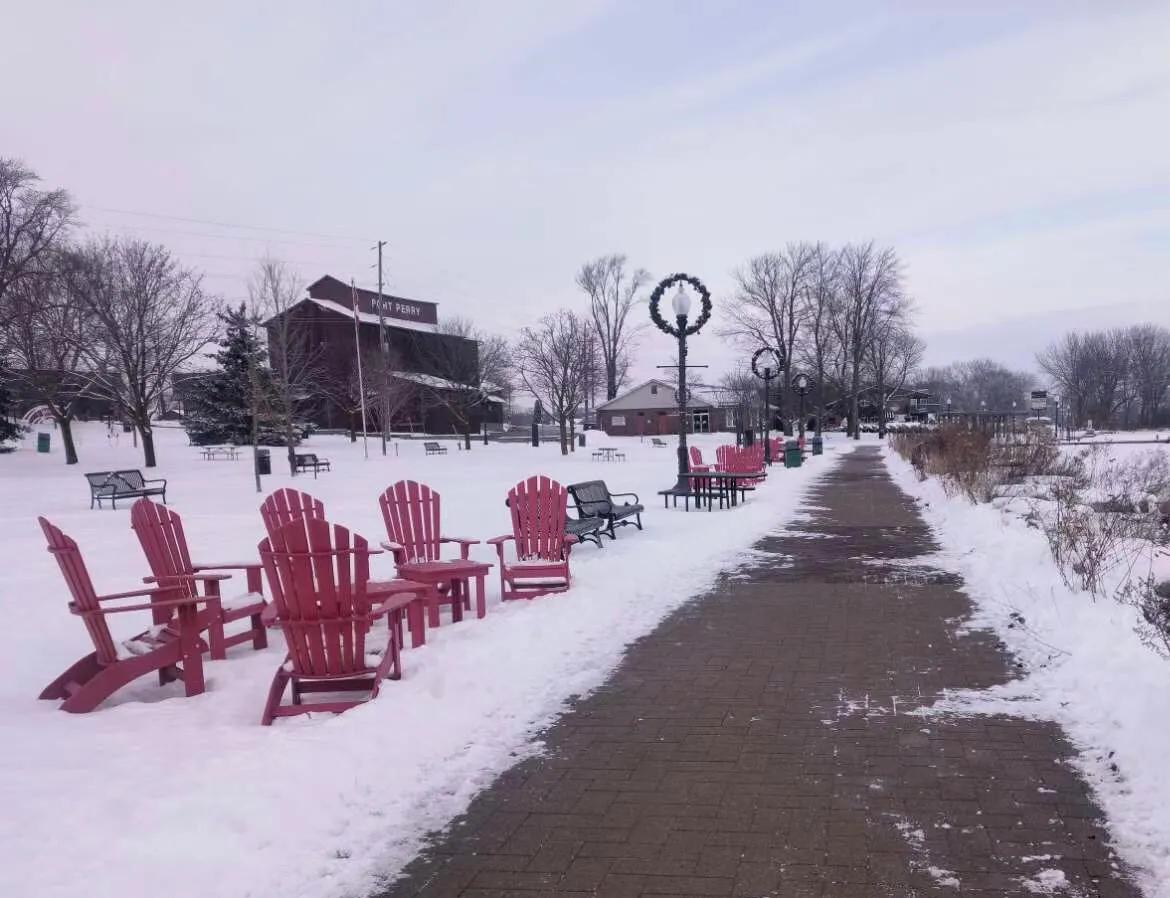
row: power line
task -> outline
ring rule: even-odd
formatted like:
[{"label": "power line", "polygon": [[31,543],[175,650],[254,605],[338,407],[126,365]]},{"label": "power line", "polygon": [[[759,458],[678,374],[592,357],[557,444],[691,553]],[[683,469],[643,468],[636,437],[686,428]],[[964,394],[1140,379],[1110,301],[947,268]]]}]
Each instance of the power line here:
[{"label": "power line", "polygon": [[258,236],[251,236],[239,234],[218,234],[206,232],[146,225],[100,222],[90,222],[85,225],[93,229],[114,229],[130,231],[172,234],[219,240],[257,242],[343,250],[348,251],[348,247],[343,247],[335,243],[290,240],[278,237]]},{"label": "power line", "polygon": [[103,212],[201,224],[219,227],[245,230],[264,231],[314,237],[325,239],[359,243],[366,243],[364,239],[353,237],[279,228],[242,224],[149,212],[112,208],[86,204],[81,207]]}]

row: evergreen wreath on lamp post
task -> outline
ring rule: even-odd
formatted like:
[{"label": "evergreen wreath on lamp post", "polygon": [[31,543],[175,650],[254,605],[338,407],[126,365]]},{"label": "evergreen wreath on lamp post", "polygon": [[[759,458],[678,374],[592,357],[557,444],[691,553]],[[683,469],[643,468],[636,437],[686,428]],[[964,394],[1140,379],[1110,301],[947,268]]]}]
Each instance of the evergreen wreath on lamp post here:
[{"label": "evergreen wreath on lamp post", "polygon": [[699,279],[684,273],[676,273],[662,280],[656,287],[650,297],[650,317],[655,326],[668,335],[680,337],[678,328],[669,324],[662,316],[659,310],[659,305],[663,296],[668,289],[676,284],[684,283],[691,287],[698,295],[701,303],[701,311],[694,323],[686,327],[685,332],[687,336],[695,334],[706,324],[710,317],[712,304],[709,292]]}]

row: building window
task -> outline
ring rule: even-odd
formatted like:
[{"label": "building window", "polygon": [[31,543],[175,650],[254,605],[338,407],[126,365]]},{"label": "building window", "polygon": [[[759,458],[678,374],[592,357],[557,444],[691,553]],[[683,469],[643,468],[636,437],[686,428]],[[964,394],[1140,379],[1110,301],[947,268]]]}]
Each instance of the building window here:
[{"label": "building window", "polygon": [[651,385],[651,395],[658,395],[658,385],[653,383]]},{"label": "building window", "polygon": [[624,415],[613,415],[611,418],[611,426],[616,427],[624,427],[626,424],[626,420]]}]

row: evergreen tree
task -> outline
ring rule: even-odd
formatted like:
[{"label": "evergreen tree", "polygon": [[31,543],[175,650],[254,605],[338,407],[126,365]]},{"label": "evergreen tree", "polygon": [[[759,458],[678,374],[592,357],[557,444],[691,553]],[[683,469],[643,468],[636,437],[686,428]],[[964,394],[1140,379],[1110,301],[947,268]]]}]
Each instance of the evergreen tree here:
[{"label": "evergreen tree", "polygon": [[[10,417],[14,413],[12,398],[2,378],[2,372],[0,372],[0,444],[15,440],[22,434],[22,427]],[[5,447],[0,445],[0,451],[8,451]]]},{"label": "evergreen tree", "polygon": [[243,304],[217,314],[224,326],[224,335],[214,356],[219,369],[190,380],[185,401],[184,428],[195,445],[228,444],[244,445],[252,442],[253,415],[255,411],[259,444],[280,445],[283,439],[272,411],[272,376],[267,364],[267,353]]}]

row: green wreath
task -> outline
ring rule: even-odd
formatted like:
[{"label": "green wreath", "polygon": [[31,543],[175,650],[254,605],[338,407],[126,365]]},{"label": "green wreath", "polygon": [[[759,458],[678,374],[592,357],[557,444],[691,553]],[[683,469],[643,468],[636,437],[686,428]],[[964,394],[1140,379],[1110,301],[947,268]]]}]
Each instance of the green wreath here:
[{"label": "green wreath", "polygon": [[702,308],[699,316],[685,331],[686,335],[692,335],[697,332],[706,324],[710,317],[712,306],[709,292],[699,279],[683,273],[676,273],[660,281],[650,296],[650,318],[661,331],[676,337],[680,336],[678,328],[669,324],[659,313],[659,304],[666,290],[678,283],[686,283],[699,294]]},{"label": "green wreath", "polygon": [[[784,367],[785,361],[784,355],[781,351],[769,346],[763,346],[754,353],[751,359],[751,370],[758,378],[768,380],[773,379],[779,375]],[[760,358],[764,353],[771,353],[776,360],[777,366],[773,373],[767,379],[758,367],[758,362]]]}]

